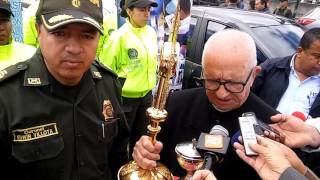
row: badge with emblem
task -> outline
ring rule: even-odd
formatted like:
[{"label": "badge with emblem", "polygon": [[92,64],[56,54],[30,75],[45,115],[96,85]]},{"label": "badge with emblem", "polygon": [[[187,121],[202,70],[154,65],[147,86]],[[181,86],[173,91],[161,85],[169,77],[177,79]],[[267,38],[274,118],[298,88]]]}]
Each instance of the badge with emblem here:
[{"label": "badge with emblem", "polygon": [[128,51],[128,55],[130,59],[136,59],[138,56],[138,51],[136,49],[132,48],[131,47]]},{"label": "badge with emblem", "polygon": [[112,118],[114,118],[114,114],[112,105],[110,100],[104,100],[103,105],[103,109],[102,113],[104,116],[105,121],[107,121]]}]

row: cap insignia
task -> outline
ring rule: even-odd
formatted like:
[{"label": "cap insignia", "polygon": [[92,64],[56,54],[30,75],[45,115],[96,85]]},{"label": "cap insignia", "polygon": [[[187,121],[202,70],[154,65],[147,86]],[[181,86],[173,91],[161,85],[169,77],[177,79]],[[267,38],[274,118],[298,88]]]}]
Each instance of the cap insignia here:
[{"label": "cap insignia", "polygon": [[81,4],[80,0],[72,0],[72,4],[74,7],[78,8],[82,5]]},{"label": "cap insignia", "polygon": [[98,7],[100,7],[100,5],[99,0],[91,0],[89,1]]}]

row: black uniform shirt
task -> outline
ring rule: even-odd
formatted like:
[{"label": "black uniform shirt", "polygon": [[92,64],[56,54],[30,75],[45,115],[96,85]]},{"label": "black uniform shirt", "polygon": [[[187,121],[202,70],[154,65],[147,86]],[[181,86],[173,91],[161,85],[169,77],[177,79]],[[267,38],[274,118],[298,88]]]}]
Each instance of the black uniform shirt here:
[{"label": "black uniform shirt", "polygon": [[98,62],[94,62],[90,69],[86,72],[79,85],[72,87],[66,87],[55,80],[48,72],[39,50],[30,60],[10,67],[0,72],[0,163],[5,167],[1,171],[1,176],[13,179],[35,179],[56,180],[63,179],[67,180],[74,179],[88,180],[95,179],[112,179],[111,175],[115,175],[119,167],[127,161],[126,145],[128,140],[129,130],[120,107],[120,86],[114,74]]}]

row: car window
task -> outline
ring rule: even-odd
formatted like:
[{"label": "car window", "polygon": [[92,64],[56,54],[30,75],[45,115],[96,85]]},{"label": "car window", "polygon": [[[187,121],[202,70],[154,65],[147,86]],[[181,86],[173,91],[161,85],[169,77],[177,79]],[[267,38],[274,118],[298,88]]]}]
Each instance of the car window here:
[{"label": "car window", "polygon": [[216,22],[210,21],[208,21],[207,29],[206,31],[204,45],[205,43],[211,35],[215,33],[216,32],[217,32],[226,28],[226,26],[222,24]]},{"label": "car window", "polygon": [[267,54],[268,58],[272,58],[281,57],[287,56],[293,54],[296,50],[298,46],[300,40],[304,32],[301,28],[295,25],[289,24],[285,25],[261,27],[252,28],[252,29],[257,37],[258,36],[261,41],[263,44],[265,50],[263,52]]},{"label": "car window", "polygon": [[192,44],[193,46],[192,41],[193,43],[192,38],[197,22],[198,19],[197,18],[192,16],[190,20],[190,24],[189,29],[187,36],[187,46],[188,48],[186,56],[189,57],[190,55],[190,51],[192,48]]},{"label": "car window", "polygon": [[312,10],[305,14],[304,16],[309,18],[320,19],[320,8],[316,8]]}]

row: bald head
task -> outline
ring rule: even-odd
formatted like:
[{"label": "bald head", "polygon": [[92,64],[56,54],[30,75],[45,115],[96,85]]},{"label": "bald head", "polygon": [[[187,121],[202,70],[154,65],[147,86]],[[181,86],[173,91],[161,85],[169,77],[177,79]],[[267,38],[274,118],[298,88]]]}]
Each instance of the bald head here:
[{"label": "bald head", "polygon": [[254,41],[248,34],[237,30],[225,30],[218,32],[211,36],[206,43],[204,48],[202,60],[203,70],[203,74],[205,82],[206,93],[209,99],[209,100],[216,109],[223,112],[232,110],[240,107],[246,100],[249,95],[253,80],[260,71],[260,67],[256,66],[257,62],[256,57],[256,49]]},{"label": "bald head", "polygon": [[256,49],[254,41],[251,36],[244,32],[236,30],[224,30],[216,33],[211,36],[206,43],[203,51],[202,62],[203,68],[205,68],[207,61],[214,61],[213,63],[221,64],[223,62],[224,66],[233,65],[247,66],[246,68],[250,69],[256,65],[257,63],[256,53]]}]

